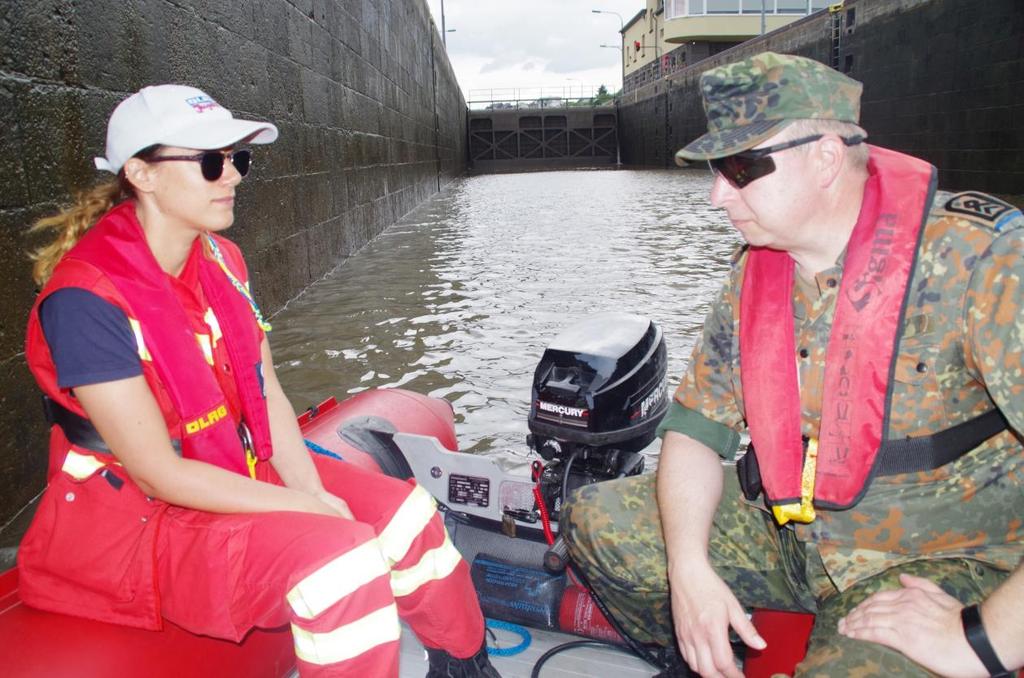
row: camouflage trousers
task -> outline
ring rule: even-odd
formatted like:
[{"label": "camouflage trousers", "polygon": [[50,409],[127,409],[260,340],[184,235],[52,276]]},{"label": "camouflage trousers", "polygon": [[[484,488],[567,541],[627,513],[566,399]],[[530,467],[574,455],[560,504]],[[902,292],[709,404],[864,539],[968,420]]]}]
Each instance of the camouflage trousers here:
[{"label": "camouflage trousers", "polygon": [[[722,500],[713,522],[709,546],[711,564],[744,606],[815,613],[816,619],[805,658],[796,670],[796,677],[871,676],[928,676],[933,675],[897,652],[876,644],[850,639],[837,633],[837,622],[873,592],[899,587],[898,574],[905,573],[930,578],[963,603],[980,602],[1009,574],[976,561],[960,559],[918,560],[887,569],[840,592],[831,582],[814,545],[798,541],[792,530],[778,527],[766,512],[742,502],[734,471],[728,467]],[[587,485],[576,492],[563,509],[561,527],[572,558],[624,629],[637,641],[672,648],[675,644],[667,581],[665,552],[653,474]]]}]

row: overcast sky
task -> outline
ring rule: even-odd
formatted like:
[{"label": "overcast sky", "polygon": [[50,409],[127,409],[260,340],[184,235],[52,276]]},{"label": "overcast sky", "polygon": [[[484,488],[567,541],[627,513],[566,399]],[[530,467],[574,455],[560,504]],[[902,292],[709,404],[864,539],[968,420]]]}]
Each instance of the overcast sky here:
[{"label": "overcast sky", "polygon": [[[610,91],[617,91],[621,85],[620,50],[601,48],[601,44],[620,45],[620,20],[613,14],[593,14],[592,9],[615,11],[627,22],[646,5],[645,0],[444,0],[446,27],[456,31],[447,35],[447,49],[458,80],[468,100],[481,97],[474,90],[542,87],[563,90],[570,96],[583,88],[586,93],[604,83]],[[439,29],[441,25],[441,0],[427,0]]]}]

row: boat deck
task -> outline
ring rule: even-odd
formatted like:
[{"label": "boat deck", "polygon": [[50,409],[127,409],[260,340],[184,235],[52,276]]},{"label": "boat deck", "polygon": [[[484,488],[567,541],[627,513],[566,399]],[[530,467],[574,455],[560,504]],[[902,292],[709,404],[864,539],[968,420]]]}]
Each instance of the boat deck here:
[{"label": "boat deck", "polygon": [[[571,649],[557,655],[545,663],[541,673],[542,678],[649,678],[658,672],[655,668],[626,652],[608,648],[585,647]],[[530,628],[529,632],[531,637],[530,645],[522,652],[511,657],[491,656],[491,662],[503,678],[530,678],[534,665],[544,652],[563,643],[582,639],[576,636]],[[405,627],[401,643],[400,678],[422,678],[426,675],[428,666],[425,652],[415,636]],[[489,641],[489,646],[510,647],[519,644],[521,640],[517,634],[499,629],[495,631],[496,641]]]}]

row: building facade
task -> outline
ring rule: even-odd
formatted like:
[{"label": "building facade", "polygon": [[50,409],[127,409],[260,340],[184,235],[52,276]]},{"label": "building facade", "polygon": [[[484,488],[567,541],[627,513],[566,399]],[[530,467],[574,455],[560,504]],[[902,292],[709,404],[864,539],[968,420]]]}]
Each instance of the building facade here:
[{"label": "building facade", "polygon": [[628,92],[727,49],[758,35],[775,30],[811,13],[827,8],[839,0],[646,0],[646,6],[628,21],[622,29],[623,93]]}]

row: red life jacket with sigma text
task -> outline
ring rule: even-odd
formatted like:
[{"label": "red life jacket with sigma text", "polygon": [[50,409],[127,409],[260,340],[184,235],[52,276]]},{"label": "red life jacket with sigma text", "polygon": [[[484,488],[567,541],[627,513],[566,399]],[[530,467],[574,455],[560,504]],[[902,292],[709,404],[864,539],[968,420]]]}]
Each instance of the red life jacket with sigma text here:
[{"label": "red life jacket with sigma text", "polygon": [[[189,256],[198,258],[198,279],[222,336],[198,340],[168,278],[151,253],[135,214],[133,201],[126,201],[108,212],[61,261],[31,312],[26,349],[29,366],[44,392],[58,404],[80,416],[86,415],[68,390],[57,387],[55,369],[38,318],[39,304],[59,288],[77,287],[89,290],[125,311],[137,339],[145,375],[162,410],[172,440],[180,441],[182,456],[210,463],[241,474],[249,475],[245,453],[222,386],[211,368],[210,342],[225,341],[233,383],[242,417],[251,433],[257,459],[269,459],[271,452],[269,425],[263,390],[260,346],[262,335],[248,302],[219,265],[204,254],[200,238]],[[234,244],[213,235],[236,279],[244,279],[244,263]],[[61,464],[62,451],[54,450],[58,458],[51,460],[51,469]]]},{"label": "red life jacket with sigma text", "polygon": [[892,374],[909,284],[929,206],[935,190],[935,170],[929,163],[872,145],[868,166],[869,176],[859,217],[850,237],[827,350],[819,435],[805,447],[801,438],[801,408],[797,372],[792,298],[794,262],[787,252],[752,246],[748,254],[740,296],[740,347],[741,377],[747,421],[766,500],[780,524],[790,521],[811,522],[815,508],[842,509],[856,504],[866,491],[887,426]]}]

